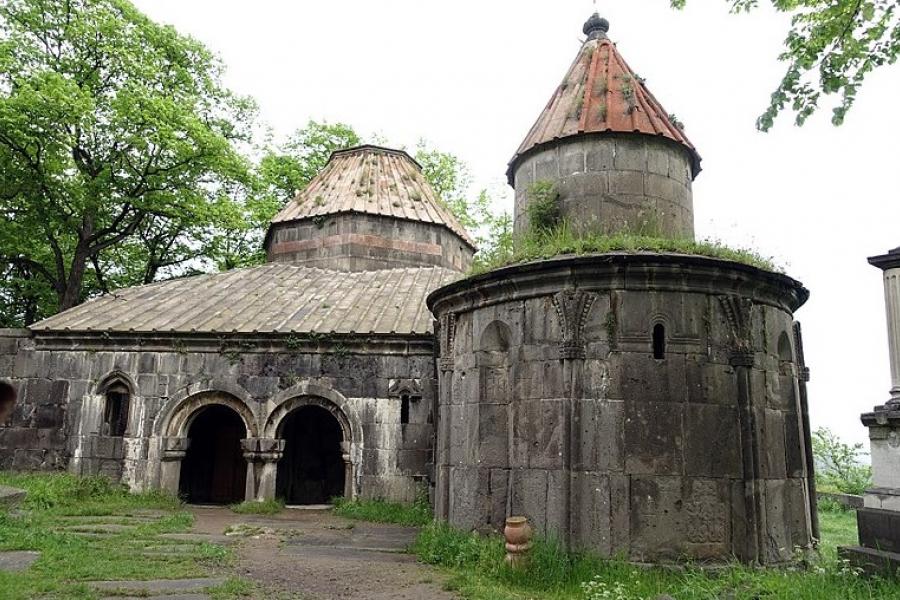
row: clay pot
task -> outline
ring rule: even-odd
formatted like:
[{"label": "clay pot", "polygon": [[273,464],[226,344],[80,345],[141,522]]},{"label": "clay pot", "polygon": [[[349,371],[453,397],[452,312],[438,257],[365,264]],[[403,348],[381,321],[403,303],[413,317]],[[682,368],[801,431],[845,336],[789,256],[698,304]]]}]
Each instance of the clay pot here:
[{"label": "clay pot", "polygon": [[527,517],[515,516],[506,519],[506,524],[504,530],[507,554],[505,560],[507,564],[514,568],[519,568],[524,566],[527,562],[527,554],[532,545],[531,540],[533,532],[532,528],[528,522]]}]

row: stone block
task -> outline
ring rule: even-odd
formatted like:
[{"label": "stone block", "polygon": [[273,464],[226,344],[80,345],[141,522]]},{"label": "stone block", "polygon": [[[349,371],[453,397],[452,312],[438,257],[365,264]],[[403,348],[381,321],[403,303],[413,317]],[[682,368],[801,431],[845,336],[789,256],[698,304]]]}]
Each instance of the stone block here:
[{"label": "stone block", "polygon": [[528,467],[532,469],[553,469],[562,467],[562,444],[565,425],[562,400],[523,400],[514,404],[513,415],[513,446],[510,467]]},{"label": "stone block", "polygon": [[690,404],[685,407],[684,420],[684,473],[689,476],[742,478],[742,467],[739,442],[739,433],[737,409],[733,407],[698,404]]},{"label": "stone block", "polygon": [[625,467],[623,454],[625,410],[623,401],[591,400],[572,400],[573,436],[572,445],[573,451],[572,468],[581,471],[601,472],[612,471],[622,471]]},{"label": "stone block", "polygon": [[562,177],[578,173],[582,173],[586,171],[586,158],[583,145],[579,143],[569,143],[560,145],[558,150],[559,160],[559,172]]},{"label": "stone block", "polygon": [[510,407],[503,405],[481,405],[477,407],[478,420],[477,456],[476,461],[480,467],[499,468],[506,469],[509,465],[508,447],[509,443],[509,429],[508,425]]},{"label": "stone block", "polygon": [[635,197],[631,204],[638,205],[643,204],[642,200],[645,194],[643,173],[635,171],[612,171],[609,175],[609,193],[614,196],[624,195]]},{"label": "stone block", "polygon": [[626,401],[626,416],[624,426],[625,447],[624,447],[626,472],[634,474],[681,475],[683,468],[682,450],[683,446],[683,407],[670,403],[631,401]]},{"label": "stone block", "polygon": [[862,508],[857,511],[857,520],[860,544],[865,547],[897,553],[900,553],[900,512],[888,510],[868,508]]},{"label": "stone block", "polygon": [[787,478],[785,439],[785,419],[784,412],[767,409],[761,411],[757,409],[757,427],[762,429],[759,431],[760,451],[762,453],[761,470],[763,477],[773,479],[783,479]]},{"label": "stone block", "polygon": [[616,138],[614,163],[615,169],[621,170],[643,172],[647,169],[647,145],[641,137],[621,136]]},{"label": "stone block", "polygon": [[511,474],[511,493],[510,516],[525,516],[530,519],[536,533],[541,536],[546,533],[547,517],[547,497],[548,471],[540,469],[512,469]]},{"label": "stone block", "polygon": [[610,483],[607,475],[593,472],[573,472],[571,484],[572,496],[572,524],[571,539],[573,548],[595,553],[601,556],[612,556],[611,505]]}]

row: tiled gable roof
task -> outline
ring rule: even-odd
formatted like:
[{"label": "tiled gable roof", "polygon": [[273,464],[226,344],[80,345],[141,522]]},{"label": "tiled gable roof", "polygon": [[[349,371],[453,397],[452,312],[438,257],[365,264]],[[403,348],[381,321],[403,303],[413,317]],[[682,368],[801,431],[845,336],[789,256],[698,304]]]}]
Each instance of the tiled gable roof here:
[{"label": "tiled gable roof", "polygon": [[352,272],[326,270],[280,263],[273,263],[257,267],[178,279],[119,290],[90,301],[30,326],[33,331],[126,332],[242,333],[268,332],[291,333],[429,334],[433,331],[432,318],[424,302],[429,292],[460,277],[458,272],[436,267],[421,267]]}]

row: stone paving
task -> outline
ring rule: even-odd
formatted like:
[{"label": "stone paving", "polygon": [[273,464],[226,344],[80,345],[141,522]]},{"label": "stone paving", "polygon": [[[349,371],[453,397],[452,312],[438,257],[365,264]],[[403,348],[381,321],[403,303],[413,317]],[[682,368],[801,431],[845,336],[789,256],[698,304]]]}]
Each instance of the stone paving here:
[{"label": "stone paving", "polygon": [[[415,556],[405,553],[417,536],[417,528],[348,521],[337,517],[327,510],[310,511],[286,510],[274,516],[237,515],[226,508],[189,507],[195,518],[191,531],[133,538],[128,535],[171,514],[158,511],[121,515],[60,517],[56,531],[94,538],[121,536],[122,550],[138,557],[188,557],[200,551],[204,543],[234,548],[237,563],[227,567],[215,567],[206,577],[177,579],[91,581],[87,584],[105,600],[149,598],[156,600],[211,600],[210,591],[236,576],[252,583],[256,591],[251,598],[321,600],[417,600],[421,598],[452,600],[455,596],[440,589],[441,575],[416,561]],[[36,552],[0,552],[0,571],[26,571],[41,555]]]}]

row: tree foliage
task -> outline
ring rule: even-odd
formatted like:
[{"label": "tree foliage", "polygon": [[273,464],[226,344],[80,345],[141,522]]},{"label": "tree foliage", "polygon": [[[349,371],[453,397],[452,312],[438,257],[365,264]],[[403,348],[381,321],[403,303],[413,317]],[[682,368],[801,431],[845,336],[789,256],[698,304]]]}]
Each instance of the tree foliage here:
[{"label": "tree foliage", "polygon": [[826,428],[819,428],[812,434],[812,444],[818,483],[821,491],[834,491],[850,494],[861,494],[872,485],[871,476],[871,467],[860,462],[864,455],[863,444],[859,443],[852,445],[845,444],[830,430]]},{"label": "tree foliage", "polygon": [[[900,54],[900,3],[896,0],[770,0],[775,10],[791,15],[791,28],[785,40],[784,50],[779,59],[789,65],[767,108],[757,121],[757,127],[764,131],[771,128],[776,117],[788,107],[795,113],[796,124],[802,125],[818,108],[823,95],[839,96],[833,109],[832,122],[840,126],[853,104],[866,77],[875,69],[895,62]],[[728,0],[734,13],[750,11],[759,5],[759,0]],[[670,0],[674,7],[683,8],[688,0]]]},{"label": "tree foliage", "polygon": [[222,65],[201,44],[145,17],[126,0],[9,0],[0,5],[0,214],[0,259],[5,280],[1,301],[25,306],[17,317],[26,322],[75,305],[93,291],[152,280],[159,272],[203,255],[223,214],[241,212],[234,199],[251,183],[249,164],[235,148],[248,140],[256,109],[252,101],[229,92],[221,83]]}]

